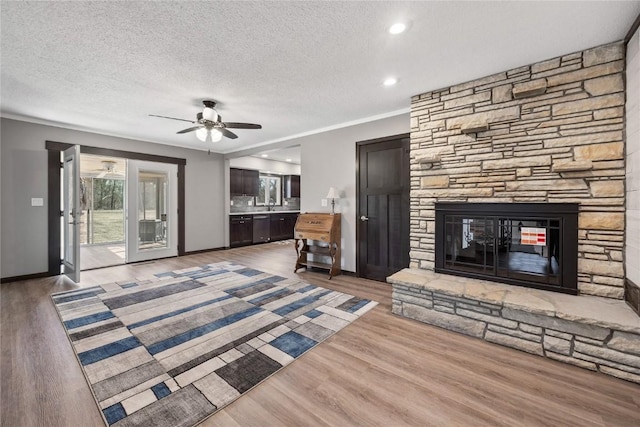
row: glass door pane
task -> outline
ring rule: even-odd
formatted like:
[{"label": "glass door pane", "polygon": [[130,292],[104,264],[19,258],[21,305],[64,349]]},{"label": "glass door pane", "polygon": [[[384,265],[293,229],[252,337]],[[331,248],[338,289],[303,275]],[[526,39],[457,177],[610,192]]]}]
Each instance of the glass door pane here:
[{"label": "glass door pane", "polygon": [[498,276],[517,278],[544,283],[558,284],[560,277],[560,220],[551,218],[537,218],[515,217],[513,218],[499,218],[498,269]]},{"label": "glass door pane", "polygon": [[80,278],[80,238],[79,229],[81,216],[80,201],[80,182],[79,167],[80,147],[76,145],[64,151],[63,172],[63,258],[64,274],[75,282],[79,282]]},{"label": "glass door pane", "polygon": [[492,217],[481,217],[446,215],[445,222],[446,247],[445,252],[445,267],[472,272],[493,274],[495,268],[494,263],[495,238],[494,227],[494,221]]},{"label": "glass door pane", "polygon": [[146,250],[156,248],[167,248],[166,228],[167,206],[166,207],[168,175],[166,172],[158,172],[141,170],[138,176],[138,209],[137,209],[139,228],[138,241],[138,246],[140,250]]},{"label": "glass door pane", "polygon": [[129,160],[127,166],[127,229],[126,260],[130,262],[168,257],[177,255],[177,165],[133,160]]}]

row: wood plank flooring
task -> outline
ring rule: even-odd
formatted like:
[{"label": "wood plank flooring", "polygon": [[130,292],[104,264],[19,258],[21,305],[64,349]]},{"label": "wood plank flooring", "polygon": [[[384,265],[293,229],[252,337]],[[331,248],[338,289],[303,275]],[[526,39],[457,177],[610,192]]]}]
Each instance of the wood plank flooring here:
[{"label": "wood plank flooring", "polygon": [[[376,308],[204,422],[202,426],[578,426],[640,426],[640,386],[610,377],[496,345],[390,314],[391,290],[389,285],[342,275],[328,281],[325,272],[301,272],[296,275],[309,283],[379,301]],[[51,293],[78,287],[64,278],[57,277],[1,284],[1,426],[102,426],[103,422],[49,297]],[[83,272],[81,287],[214,262],[230,260],[274,274],[294,278],[295,251],[292,244],[273,243]]]},{"label": "wood plank flooring", "polygon": [[115,243],[113,244],[85,245],[80,245],[80,252],[81,270],[85,270],[125,264],[125,245],[122,243]]}]

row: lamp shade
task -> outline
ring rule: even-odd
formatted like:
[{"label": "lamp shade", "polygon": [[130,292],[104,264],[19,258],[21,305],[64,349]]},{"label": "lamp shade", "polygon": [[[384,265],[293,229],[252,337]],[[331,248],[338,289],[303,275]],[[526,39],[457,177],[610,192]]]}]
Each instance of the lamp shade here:
[{"label": "lamp shade", "polygon": [[326,197],[328,199],[338,199],[340,198],[338,192],[334,187],[330,187],[329,191]]},{"label": "lamp shade", "polygon": [[196,136],[200,141],[205,142],[206,142],[208,134],[208,132],[206,128],[203,127],[197,130],[196,131]]},{"label": "lamp shade", "polygon": [[203,111],[203,119],[209,121],[213,121],[213,122],[217,121],[218,116],[217,112],[213,108],[207,107],[205,107]]},{"label": "lamp shade", "polygon": [[211,129],[210,131],[210,135],[212,142],[217,142],[221,140],[223,135],[222,134],[218,129]]}]

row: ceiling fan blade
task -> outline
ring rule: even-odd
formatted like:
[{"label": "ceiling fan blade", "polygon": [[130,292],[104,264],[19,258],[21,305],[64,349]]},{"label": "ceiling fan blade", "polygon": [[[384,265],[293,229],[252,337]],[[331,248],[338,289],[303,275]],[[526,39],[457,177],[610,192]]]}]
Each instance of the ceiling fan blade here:
[{"label": "ceiling fan blade", "polygon": [[156,117],[168,119],[180,121],[183,121],[192,123],[196,123],[195,121],[191,120],[176,118],[167,116],[163,116],[159,115],[149,114],[149,116],[154,117]]},{"label": "ceiling fan blade", "polygon": [[197,126],[193,127],[181,130],[176,133],[178,134],[182,134],[194,131],[199,129],[203,127],[201,126]]},{"label": "ceiling fan blade", "polygon": [[232,122],[224,122],[223,125],[227,128],[248,129],[260,129],[263,127],[259,124],[242,123]]},{"label": "ceiling fan blade", "polygon": [[239,137],[234,133],[224,128],[217,128],[223,135],[224,136],[230,139],[235,139]]}]

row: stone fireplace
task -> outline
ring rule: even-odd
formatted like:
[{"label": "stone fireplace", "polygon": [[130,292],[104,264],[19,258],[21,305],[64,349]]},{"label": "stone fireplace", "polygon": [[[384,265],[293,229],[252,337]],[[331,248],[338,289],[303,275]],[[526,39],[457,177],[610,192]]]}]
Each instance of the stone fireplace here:
[{"label": "stone fireplace", "polygon": [[387,278],[393,286],[393,313],[518,349],[640,383],[640,318],[624,303],[625,275],[623,256],[625,241],[625,81],[625,45],[620,42],[558,57],[472,81],[414,96],[411,102],[411,174],[410,267]]},{"label": "stone fireplace", "polygon": [[447,201],[474,203],[575,203],[579,205],[578,240],[578,293],[620,299],[624,293],[623,251],[625,211],[624,110],[624,45],[618,43],[580,52],[511,70],[474,81],[412,97],[411,128],[411,267],[433,270],[435,266],[435,203]]}]

